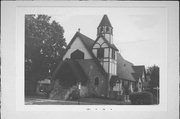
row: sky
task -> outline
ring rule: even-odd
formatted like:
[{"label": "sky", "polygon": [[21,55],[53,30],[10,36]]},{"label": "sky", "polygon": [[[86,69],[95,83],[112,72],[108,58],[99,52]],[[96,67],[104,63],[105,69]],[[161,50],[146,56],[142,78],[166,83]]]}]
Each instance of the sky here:
[{"label": "sky", "polygon": [[147,67],[154,65],[160,65],[161,61],[162,61],[161,56],[161,44],[165,41],[166,35],[166,19],[165,10],[161,8],[118,8],[114,7],[110,8],[86,8],[82,7],[80,8],[76,7],[72,8],[59,8],[57,12],[52,12],[56,14],[48,14],[54,20],[58,22],[64,28],[65,32],[64,35],[68,44],[72,38],[79,28],[81,33],[89,37],[94,40],[96,39],[97,35],[97,28],[104,14],[108,14],[107,15],[113,27],[113,41],[116,46],[123,57],[125,59],[131,62],[135,65],[144,65]]}]

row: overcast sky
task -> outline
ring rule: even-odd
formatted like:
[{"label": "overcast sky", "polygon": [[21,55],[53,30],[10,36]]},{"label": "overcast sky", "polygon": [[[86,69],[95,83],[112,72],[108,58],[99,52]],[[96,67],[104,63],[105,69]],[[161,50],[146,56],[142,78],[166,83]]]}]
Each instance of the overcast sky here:
[{"label": "overcast sky", "polygon": [[111,8],[79,8],[73,7],[75,8],[58,8],[59,11],[54,14],[47,14],[53,17],[51,18],[60,23],[63,27],[65,31],[65,37],[68,44],[78,29],[79,27],[81,33],[95,40],[97,33],[97,28],[104,14],[107,14],[110,21],[113,27],[113,35],[114,43],[123,57],[127,60],[131,62],[135,65],[145,65],[146,67],[154,65],[154,64],[159,65],[161,61],[160,59],[161,49],[161,42],[165,41],[166,35],[166,18],[164,9],[160,8],[115,8],[117,7]]}]

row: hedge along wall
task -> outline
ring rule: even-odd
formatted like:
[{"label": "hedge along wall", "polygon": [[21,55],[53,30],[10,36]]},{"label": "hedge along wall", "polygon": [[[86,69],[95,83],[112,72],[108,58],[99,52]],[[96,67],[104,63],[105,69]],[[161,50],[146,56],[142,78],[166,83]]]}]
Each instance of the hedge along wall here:
[{"label": "hedge along wall", "polygon": [[[48,98],[52,99],[67,100],[69,99],[72,94],[73,92],[74,94],[74,91],[78,92],[79,90],[78,91],[78,87],[79,86],[75,85],[69,88],[65,88],[60,85],[58,80],[57,79],[54,83],[54,86],[52,92],[50,93],[50,97]],[[88,95],[88,88],[85,86],[81,86],[80,95],[80,97],[87,97]],[[79,93],[76,93],[77,96]]]}]

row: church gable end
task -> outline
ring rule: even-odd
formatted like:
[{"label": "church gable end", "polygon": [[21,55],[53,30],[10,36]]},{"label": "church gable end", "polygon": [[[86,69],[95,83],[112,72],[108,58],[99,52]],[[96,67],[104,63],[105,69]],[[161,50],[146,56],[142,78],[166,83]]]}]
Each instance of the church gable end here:
[{"label": "church gable end", "polygon": [[92,59],[92,57],[88,50],[82,41],[82,39],[80,37],[76,36],[75,36],[69,44],[68,48],[64,56],[63,55],[63,60],[67,58],[73,58],[71,57],[75,55],[71,54],[78,50],[80,53],[81,51],[81,55],[84,54],[83,59]]}]

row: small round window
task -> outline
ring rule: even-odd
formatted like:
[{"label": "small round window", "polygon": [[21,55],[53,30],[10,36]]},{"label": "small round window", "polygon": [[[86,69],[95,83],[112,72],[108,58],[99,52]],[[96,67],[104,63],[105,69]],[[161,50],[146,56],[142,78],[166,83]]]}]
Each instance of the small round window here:
[{"label": "small round window", "polygon": [[94,85],[97,86],[99,85],[99,78],[97,77],[96,76]]}]

